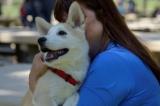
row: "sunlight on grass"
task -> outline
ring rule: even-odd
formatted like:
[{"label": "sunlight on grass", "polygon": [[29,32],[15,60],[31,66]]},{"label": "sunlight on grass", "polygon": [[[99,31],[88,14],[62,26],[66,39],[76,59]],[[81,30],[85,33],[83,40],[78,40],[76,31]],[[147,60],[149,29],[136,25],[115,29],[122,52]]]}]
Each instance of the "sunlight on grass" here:
[{"label": "sunlight on grass", "polygon": [[29,75],[29,70],[19,70],[21,71],[12,72],[9,74],[7,75],[10,77],[23,78]]},{"label": "sunlight on grass", "polygon": [[20,95],[19,92],[13,91],[12,90],[0,89],[0,96],[19,96]]}]

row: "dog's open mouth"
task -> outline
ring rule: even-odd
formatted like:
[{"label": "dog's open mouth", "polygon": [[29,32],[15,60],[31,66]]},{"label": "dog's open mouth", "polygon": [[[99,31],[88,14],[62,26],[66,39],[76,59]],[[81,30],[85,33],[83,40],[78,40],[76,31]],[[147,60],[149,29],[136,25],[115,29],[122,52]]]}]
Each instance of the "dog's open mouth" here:
[{"label": "dog's open mouth", "polygon": [[57,50],[51,50],[47,48],[43,48],[42,51],[43,52],[47,53],[46,54],[45,58],[43,59],[46,61],[51,61],[57,59],[59,59],[57,58],[64,55],[70,50],[66,48]]}]

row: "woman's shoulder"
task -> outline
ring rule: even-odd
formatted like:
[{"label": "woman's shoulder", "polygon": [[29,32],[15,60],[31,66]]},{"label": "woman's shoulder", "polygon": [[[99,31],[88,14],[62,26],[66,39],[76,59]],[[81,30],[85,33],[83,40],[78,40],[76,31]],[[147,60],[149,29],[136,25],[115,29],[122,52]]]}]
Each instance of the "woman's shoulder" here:
[{"label": "woman's shoulder", "polygon": [[[148,71],[152,71],[150,69],[139,57],[129,50],[119,45],[115,45],[115,44],[111,46],[109,47],[111,48],[108,48],[103,52],[98,55],[97,56],[94,60],[91,65],[91,68],[97,68],[97,67],[102,69],[103,67],[103,70],[107,70],[108,73],[109,70],[113,72],[116,71],[117,74],[117,69],[122,75],[131,74],[132,77],[137,77],[137,75],[143,73],[149,73],[147,72],[151,73]],[[139,70],[142,70],[141,73],[139,73]]]},{"label": "woman's shoulder", "polygon": [[112,42],[112,43],[109,44],[105,51],[104,51],[97,55],[93,62],[92,61],[93,65],[93,66],[97,64],[97,66],[100,62],[101,65],[108,65],[106,64],[113,66],[113,65],[120,66],[130,67],[134,67],[134,65],[144,65],[144,62],[137,56],[132,52],[129,50],[118,44]]},{"label": "woman's shoulder", "polygon": [[[116,79],[120,81],[119,79],[124,80],[122,79],[126,80],[125,78],[131,77],[130,78],[132,77],[129,76],[132,76],[130,70],[128,69],[132,68],[132,63],[129,63],[129,60],[126,58],[134,58],[130,56],[129,52],[114,48],[113,48],[109,50],[107,50],[103,52],[98,55],[97,56],[92,62],[90,68],[90,70],[88,71],[96,73],[97,76],[101,75],[102,76],[110,78],[108,77],[111,76],[116,78]],[[131,81],[130,79],[129,81]]]},{"label": "woman's shoulder", "polygon": [[[112,79],[114,76],[116,81],[117,80],[120,84],[120,80],[123,84],[123,81],[134,84],[135,81],[140,78],[143,74],[150,74],[149,69],[138,56],[134,55],[135,54],[125,48],[122,48],[124,47],[117,45],[115,45],[113,46],[96,56],[96,58],[92,61],[89,72],[94,72],[97,76],[101,75],[102,77],[104,73],[104,75]],[[141,71],[141,72],[139,71],[140,69]],[[108,76],[113,76],[111,77]],[[149,76],[151,75],[147,75]]]},{"label": "woman's shoulder", "polygon": [[[119,84],[124,82],[124,81],[133,88],[135,87],[139,87],[141,88],[146,87],[151,88],[154,86],[158,86],[157,80],[156,79],[154,75],[148,65],[143,62],[140,58],[133,53],[127,49],[122,47],[123,46],[113,46],[113,47],[99,54],[95,59],[92,64],[91,69],[92,72],[96,73],[96,75],[100,75],[103,76],[103,74],[112,80],[119,82]],[[145,84],[143,83],[147,81],[149,83]]]},{"label": "woman's shoulder", "polygon": [[131,63],[128,61],[132,60],[130,61],[133,62],[137,61],[138,57],[133,54],[133,53],[126,49],[120,46],[115,46],[117,45],[113,46],[112,48],[107,49],[103,52],[97,55],[96,57],[92,62],[93,66],[98,66],[96,65],[100,66],[98,65],[103,66],[101,65],[107,66],[105,65],[114,66],[126,66],[126,64]]},{"label": "woman's shoulder", "polygon": [[[121,58],[119,54],[117,54],[113,51],[104,51],[104,52],[99,54],[93,61],[90,67],[89,72],[87,78],[90,86],[91,85],[97,85],[98,87],[101,86],[102,88],[110,91],[110,93],[114,93],[116,95],[127,95],[133,87],[134,85],[134,81],[131,74],[128,71],[128,67],[127,69],[125,61]],[[118,94],[121,92],[123,94]],[[88,83],[85,85],[88,86]]]},{"label": "woman's shoulder", "polygon": [[[126,49],[120,46],[113,46],[96,56],[92,63],[89,71],[87,80],[88,82],[86,85],[86,86],[91,85],[95,85],[93,86],[99,87],[99,86],[108,91],[110,91],[110,93],[115,95],[115,98],[121,97],[125,97],[127,94],[128,96],[127,97],[132,97],[132,96],[137,94],[142,93],[140,96],[133,98],[136,100],[138,100],[142,98],[147,95],[149,96],[147,97],[152,97],[152,95],[155,95],[158,91],[159,93],[159,86],[154,76],[151,71],[145,63],[137,56],[133,53]],[[154,92],[151,91],[154,89]],[[131,93],[129,92],[133,92],[133,94]],[[144,82],[148,81],[147,82],[147,83]]]}]

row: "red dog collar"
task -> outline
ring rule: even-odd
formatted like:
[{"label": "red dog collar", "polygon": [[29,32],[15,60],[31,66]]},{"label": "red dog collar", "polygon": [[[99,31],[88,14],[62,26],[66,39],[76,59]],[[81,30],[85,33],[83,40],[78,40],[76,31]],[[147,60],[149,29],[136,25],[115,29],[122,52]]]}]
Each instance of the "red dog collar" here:
[{"label": "red dog collar", "polygon": [[56,74],[67,82],[73,85],[74,86],[77,84],[79,84],[79,81],[75,80],[71,75],[66,73],[62,70],[56,69],[54,69],[50,67],[47,69],[52,70],[50,71]]}]

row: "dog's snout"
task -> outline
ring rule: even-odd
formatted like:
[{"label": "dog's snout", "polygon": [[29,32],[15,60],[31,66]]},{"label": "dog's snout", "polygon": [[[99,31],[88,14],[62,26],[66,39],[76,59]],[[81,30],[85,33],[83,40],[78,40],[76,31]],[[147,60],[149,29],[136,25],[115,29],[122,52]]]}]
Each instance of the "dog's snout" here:
[{"label": "dog's snout", "polygon": [[38,39],[39,46],[40,44],[41,46],[44,45],[44,44],[47,39],[44,37],[42,37]]}]

